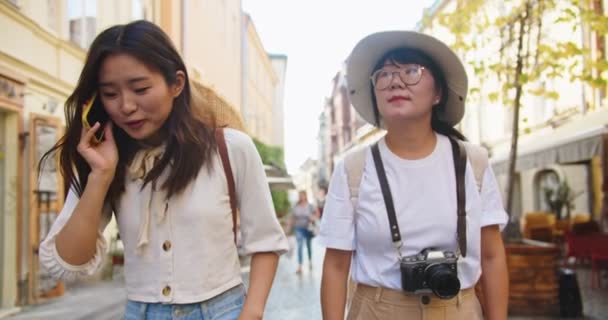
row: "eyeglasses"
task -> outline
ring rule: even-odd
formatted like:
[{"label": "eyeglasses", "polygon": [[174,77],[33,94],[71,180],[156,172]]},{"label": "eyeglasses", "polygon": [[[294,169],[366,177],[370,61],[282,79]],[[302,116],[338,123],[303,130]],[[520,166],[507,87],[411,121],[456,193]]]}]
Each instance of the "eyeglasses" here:
[{"label": "eyeglasses", "polygon": [[370,78],[374,87],[378,90],[383,90],[389,87],[393,81],[395,74],[398,74],[401,81],[406,85],[415,85],[421,80],[422,74],[422,70],[425,69],[423,66],[416,64],[408,64],[400,67],[397,71],[382,69],[377,70],[372,74]]}]

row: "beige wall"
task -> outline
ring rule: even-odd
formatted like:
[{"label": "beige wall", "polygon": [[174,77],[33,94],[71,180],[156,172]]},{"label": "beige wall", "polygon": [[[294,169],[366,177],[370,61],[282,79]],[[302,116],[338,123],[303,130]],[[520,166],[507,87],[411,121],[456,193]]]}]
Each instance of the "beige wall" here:
[{"label": "beige wall", "polygon": [[15,66],[23,71],[25,76],[35,78],[57,91],[65,93],[69,92],[70,88],[77,80],[84,56],[84,51],[69,42],[59,39],[41,27],[37,23],[21,14],[16,10],[0,2],[0,30],[11,30],[11,32],[0,32],[0,41],[3,45],[0,54],[0,63]]},{"label": "beige wall", "polygon": [[181,1],[156,1],[155,8],[159,8],[160,16],[160,20],[154,20],[154,22],[161,26],[161,27],[169,36],[172,39],[175,46],[180,52],[183,50],[182,45],[182,10]]},{"label": "beige wall", "polygon": [[241,16],[241,0],[233,0],[216,1],[208,0],[191,0],[184,1],[183,16],[184,32],[183,36],[185,40],[182,53],[190,70],[190,76],[204,85],[213,89],[237,110],[241,109]]},{"label": "beige wall", "polygon": [[244,27],[246,31],[245,46],[244,55],[245,53],[245,101],[242,109],[243,116],[248,129],[252,135],[267,144],[272,144],[273,140],[273,121],[272,114],[275,86],[278,80],[271,63],[256,30],[252,21],[248,15],[244,15],[243,18]]},{"label": "beige wall", "polygon": [[96,27],[98,33],[113,25],[127,23],[132,20],[133,16],[131,2],[130,0],[97,0],[97,8]]},{"label": "beige wall", "polygon": [[17,207],[18,199],[18,158],[16,150],[18,150],[18,138],[15,134],[18,130],[20,118],[18,112],[7,112],[7,110],[0,110],[0,121],[4,122],[0,126],[4,132],[0,133],[0,137],[4,137],[2,144],[4,148],[2,156],[3,168],[0,168],[3,172],[4,178],[0,183],[3,184],[2,189],[4,193],[0,205],[3,216],[2,230],[0,232],[1,260],[3,264],[0,268],[0,277],[2,280],[2,285],[0,295],[0,309],[5,308],[9,308],[15,305],[17,301],[17,282],[14,280],[17,273],[17,261],[18,225],[17,220],[19,211]]}]

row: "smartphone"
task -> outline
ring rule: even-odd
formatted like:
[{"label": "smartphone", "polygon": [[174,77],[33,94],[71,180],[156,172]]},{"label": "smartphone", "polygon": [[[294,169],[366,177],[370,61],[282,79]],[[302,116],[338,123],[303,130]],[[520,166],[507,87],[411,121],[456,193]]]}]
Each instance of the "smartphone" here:
[{"label": "smartphone", "polygon": [[104,130],[105,126],[110,119],[102,103],[97,94],[94,94],[85,105],[83,109],[82,118],[83,127],[88,131],[96,122],[100,122],[100,127],[95,133],[93,139],[93,143],[99,143],[103,140]]}]

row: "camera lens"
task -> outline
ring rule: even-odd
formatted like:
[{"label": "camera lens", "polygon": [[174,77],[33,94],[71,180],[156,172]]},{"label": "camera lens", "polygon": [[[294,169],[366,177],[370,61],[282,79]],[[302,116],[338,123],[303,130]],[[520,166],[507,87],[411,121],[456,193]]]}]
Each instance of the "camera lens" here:
[{"label": "camera lens", "polygon": [[437,296],[442,299],[449,299],[457,295],[460,289],[460,282],[455,271],[444,265],[438,264],[429,267],[426,272],[427,280],[429,287],[433,292]]}]

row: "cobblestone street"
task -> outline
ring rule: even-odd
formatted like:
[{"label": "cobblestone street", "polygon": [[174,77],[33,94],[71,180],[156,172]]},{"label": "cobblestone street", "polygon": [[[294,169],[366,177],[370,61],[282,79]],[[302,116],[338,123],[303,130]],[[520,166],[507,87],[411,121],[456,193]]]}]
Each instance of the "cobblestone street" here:
[{"label": "cobblestone street", "polygon": [[[269,298],[265,315],[266,320],[311,320],[321,319],[320,300],[320,284],[324,249],[318,246],[313,239],[313,268],[309,269],[306,259],[304,271],[301,275],[296,274],[297,260],[295,251],[291,257],[285,256],[281,257],[275,281]],[[72,320],[109,320],[122,319],[126,297],[121,280],[118,280],[77,287],[68,290],[64,296],[35,306],[25,307],[22,312],[14,316],[5,319],[9,320],[47,320],[51,319]],[[590,289],[589,269],[579,268],[578,279],[584,304],[585,317],[579,319],[591,319],[595,320],[606,319],[605,315],[608,314],[608,306],[607,302],[608,290],[605,279],[603,289]],[[546,317],[509,317],[513,320],[537,320],[552,319]],[[248,267],[243,267],[244,280],[248,279]]]},{"label": "cobblestone street", "polygon": [[[124,312],[126,297],[121,279],[113,281],[75,287],[67,291],[64,296],[33,306],[24,307],[21,312],[13,316],[6,318],[6,320],[109,320],[121,319]],[[295,253],[292,257],[282,256],[266,310],[265,319],[274,320],[321,319],[319,294],[323,253],[323,249],[315,245],[313,240],[313,269],[305,268],[301,275],[296,275],[297,259]],[[243,275],[246,283],[248,279],[248,267],[243,267]]]},{"label": "cobblestone street", "polygon": [[[313,238],[313,266],[312,270],[306,267],[300,275],[296,274],[297,264],[297,256],[296,252],[290,259],[286,256],[282,258],[279,267],[269,299],[265,319],[274,320],[288,320],[321,319],[320,300],[320,288],[322,265],[324,252],[324,248],[317,246]],[[308,264],[305,257],[305,266]]]}]

